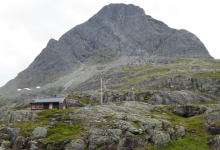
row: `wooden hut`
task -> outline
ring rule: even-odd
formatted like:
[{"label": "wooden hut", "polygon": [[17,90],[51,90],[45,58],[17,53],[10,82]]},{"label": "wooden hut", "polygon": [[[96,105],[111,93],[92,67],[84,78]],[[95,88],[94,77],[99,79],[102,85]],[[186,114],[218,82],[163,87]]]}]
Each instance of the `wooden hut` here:
[{"label": "wooden hut", "polygon": [[56,97],[52,98],[38,98],[34,101],[36,102],[32,102],[30,103],[31,105],[31,110],[42,110],[55,109],[55,108],[59,110],[68,108],[67,104],[66,99],[65,97],[60,98]]}]

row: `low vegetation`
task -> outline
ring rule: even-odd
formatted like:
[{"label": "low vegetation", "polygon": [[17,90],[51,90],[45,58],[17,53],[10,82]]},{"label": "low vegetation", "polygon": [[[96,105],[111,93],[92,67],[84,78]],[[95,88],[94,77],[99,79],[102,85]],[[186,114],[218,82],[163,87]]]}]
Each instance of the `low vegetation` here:
[{"label": "low vegetation", "polygon": [[62,141],[66,139],[75,139],[80,135],[83,133],[83,128],[81,124],[78,124],[68,125],[62,122],[54,122],[56,123],[50,122],[49,118],[56,114],[59,114],[64,113],[64,114],[63,118],[65,119],[68,114],[73,112],[73,111],[77,109],[73,109],[57,110],[58,109],[45,110],[38,113],[39,116],[36,118],[40,121],[36,122],[32,122],[32,121],[27,123],[23,122],[17,122],[13,123],[13,127],[20,127],[21,129],[20,133],[19,134],[25,137],[31,136],[33,131],[36,127],[48,127],[47,136],[47,137],[43,139],[46,142],[53,142]]}]

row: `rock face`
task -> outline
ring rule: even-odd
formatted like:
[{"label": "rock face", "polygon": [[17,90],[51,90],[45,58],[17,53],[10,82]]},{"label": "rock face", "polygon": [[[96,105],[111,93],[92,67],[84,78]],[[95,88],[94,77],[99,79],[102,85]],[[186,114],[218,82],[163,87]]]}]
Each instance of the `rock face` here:
[{"label": "rock face", "polygon": [[47,45],[26,70],[18,74],[16,78],[16,82],[10,80],[10,84],[14,83],[19,88],[29,87],[37,85],[44,85],[55,81],[59,78],[67,74],[71,71],[75,69],[82,63],[89,63],[91,64],[111,61],[117,58],[134,56],[137,57],[148,57],[152,56],[159,57],[157,56],[188,58],[205,58],[212,59],[204,45],[195,35],[185,30],[177,30],[170,28],[162,22],[153,18],[150,16],[145,14],[144,10],[138,6],[122,4],[111,4],[104,7],[96,14],[86,22],[73,28],[66,33],[57,41],[53,39],[50,40]]},{"label": "rock face", "polygon": [[183,117],[189,117],[199,115],[204,113],[207,109],[205,106],[199,106],[187,105],[183,105],[181,106],[177,106],[172,109],[172,112],[176,115]]},{"label": "rock face", "polygon": [[37,120],[34,118],[38,115],[36,114],[40,111],[35,111],[25,110],[13,111],[8,110],[0,112],[0,121],[4,123],[17,122],[23,121],[26,122]]},{"label": "rock face", "polygon": [[210,103],[211,100],[207,98],[197,95],[188,91],[172,91],[165,89],[166,90],[159,91],[155,91],[153,96],[148,100],[148,103],[154,105],[181,105],[197,103],[203,102],[206,103]]},{"label": "rock face", "polygon": [[14,143],[15,139],[16,140],[18,133],[19,135],[20,129],[21,128],[8,128],[6,129],[7,133],[11,138],[12,143]]},{"label": "rock face", "polygon": [[214,95],[220,97],[220,79],[216,78],[207,77],[205,78],[193,78],[187,75],[179,75],[170,79],[163,83],[157,85],[156,88],[162,87],[165,88],[170,88],[180,90],[188,90],[195,91],[206,92],[206,93]]},{"label": "rock face", "polygon": [[33,133],[33,137],[31,138],[35,139],[40,138],[45,138],[47,134],[47,129],[46,128],[38,127],[36,128],[35,128],[33,132],[31,133]]},{"label": "rock face", "polygon": [[82,107],[85,107],[85,104],[77,100],[69,99],[67,99],[67,104],[68,108]]}]

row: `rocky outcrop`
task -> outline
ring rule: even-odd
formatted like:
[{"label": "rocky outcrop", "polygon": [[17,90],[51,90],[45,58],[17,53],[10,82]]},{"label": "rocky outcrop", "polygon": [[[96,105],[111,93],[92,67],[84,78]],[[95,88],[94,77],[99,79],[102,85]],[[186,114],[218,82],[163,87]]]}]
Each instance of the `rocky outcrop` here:
[{"label": "rocky outcrop", "polygon": [[177,106],[173,107],[171,111],[176,115],[183,117],[189,117],[199,115],[204,113],[207,109],[207,107],[203,106],[186,105],[181,105],[183,106]]},{"label": "rocky outcrop", "polygon": [[17,122],[23,121],[25,122],[34,121],[37,119],[34,117],[39,116],[36,114],[40,111],[22,110],[13,111],[11,110],[4,110],[6,111],[1,111],[0,114],[0,121],[4,123]]},{"label": "rocky outcrop", "polygon": [[85,107],[85,104],[77,100],[69,99],[67,99],[67,104],[68,108],[72,108],[81,107]]},{"label": "rocky outcrop", "polygon": [[165,89],[161,91],[155,91],[153,96],[148,100],[148,103],[154,105],[180,105],[191,104],[203,102],[204,103],[210,103],[211,101],[211,100],[207,98],[193,93],[189,91],[171,91],[167,89]]},{"label": "rocky outcrop", "polygon": [[[194,78],[189,75],[179,75],[170,79],[165,82],[159,84],[154,87],[157,88],[170,88],[178,90],[187,90],[204,92],[209,94],[214,95],[218,97],[220,97],[220,79],[216,77],[214,78],[208,76],[210,75],[204,75],[204,77],[202,78]],[[201,72],[200,74],[206,74],[207,72]],[[212,72],[209,72],[207,73],[212,73],[216,71],[211,71]]]},{"label": "rocky outcrop", "polygon": [[79,150],[85,150],[87,146],[87,144],[85,143],[86,142],[81,139],[77,139],[75,140],[71,140],[70,144],[68,144],[65,148],[65,150],[74,150],[72,149]]},{"label": "rocky outcrop", "polygon": [[[7,133],[10,137],[12,144],[7,147],[14,149],[29,149],[33,150],[42,149],[63,149],[67,150],[74,149],[78,150],[91,149],[91,150],[96,149],[104,150],[109,149],[117,149],[121,150],[142,147],[146,145],[150,145],[164,147],[168,146],[167,143],[171,140],[176,140],[183,137],[185,134],[185,130],[182,126],[174,125],[170,122],[171,118],[166,116],[154,115],[150,115],[150,111],[154,110],[154,106],[142,102],[128,101],[117,103],[109,103],[105,105],[101,106],[83,107],[71,111],[67,113],[53,114],[47,119],[50,120],[50,125],[44,125],[44,127],[38,127],[33,130],[31,135],[22,135],[22,133],[19,134],[21,128],[7,128]],[[56,124],[62,123],[61,122],[69,126],[76,124],[81,124],[83,127],[83,134],[78,136],[77,139],[66,139],[62,141],[56,142],[48,142],[42,139],[47,137],[47,131],[51,134],[51,129],[56,128]],[[62,117],[68,115],[67,119],[63,120],[56,119],[59,117]],[[6,145],[5,144],[1,144],[2,147]]]},{"label": "rocky outcrop", "polygon": [[19,134],[20,130],[20,129],[21,128],[8,128],[6,129],[7,135],[11,136],[10,137],[13,144],[16,139],[18,134]]}]

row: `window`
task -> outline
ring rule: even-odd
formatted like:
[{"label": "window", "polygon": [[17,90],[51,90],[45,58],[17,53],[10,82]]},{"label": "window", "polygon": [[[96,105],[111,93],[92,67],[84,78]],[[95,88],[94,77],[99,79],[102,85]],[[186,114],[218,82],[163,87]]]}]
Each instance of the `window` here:
[{"label": "window", "polygon": [[43,109],[43,104],[38,104],[38,109]]},{"label": "window", "polygon": [[41,104],[32,104],[32,109],[43,109],[43,106],[45,105]]},{"label": "window", "polygon": [[32,109],[37,109],[37,104],[32,104]]}]

